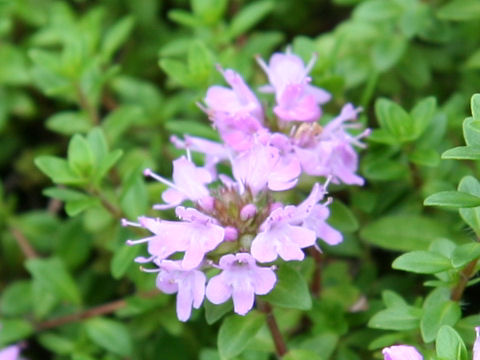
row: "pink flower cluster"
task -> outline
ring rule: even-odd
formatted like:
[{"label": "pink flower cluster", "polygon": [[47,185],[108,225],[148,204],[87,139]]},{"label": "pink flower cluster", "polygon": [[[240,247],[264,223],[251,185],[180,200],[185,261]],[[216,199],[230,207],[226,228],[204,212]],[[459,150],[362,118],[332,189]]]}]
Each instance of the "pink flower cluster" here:
[{"label": "pink flower cluster", "polygon": [[[146,168],[145,175],[164,183],[168,188],[162,194],[163,203],[153,206],[158,210],[175,209],[177,222],[158,218],[140,217],[136,223],[124,220],[122,224],[147,229],[152,235],[142,239],[127,241],[131,245],[146,243],[149,256],[136,258],[137,263],[153,263],[156,268],[143,270],[157,273],[157,288],[166,293],[177,293],[177,315],[180,320],[187,321],[193,308],[199,308],[205,297],[214,304],[220,304],[232,298],[235,312],[243,316],[253,307],[256,295],[265,295],[273,289],[277,280],[272,263],[279,258],[285,261],[304,259],[304,248],[315,246],[317,237],[334,246],[342,241],[342,234],[327,224],[329,200],[324,201],[328,182],[362,185],[364,180],[356,174],[358,161],[353,145],[363,146],[358,139],[367,135],[367,130],[357,136],[350,135],[346,129],[359,126],[353,123],[359,111],[350,104],[344,106],[339,115],[322,127],[317,122],[322,115],[321,105],[330,100],[330,93],[312,85],[308,74],[314,64],[315,58],[306,67],[299,57],[288,52],[274,54],[268,64],[258,60],[268,77],[270,84],[260,89],[265,92],[275,93],[274,118],[268,119],[262,104],[240,75],[231,69],[219,69],[230,87],[213,86],[208,89],[203,108],[218,131],[224,144],[186,135],[183,140],[173,136],[172,141],[178,148],[186,149],[186,155],[174,160],[172,180],[168,180]],[[288,190],[295,187],[302,173],[327,178],[324,186],[316,182],[307,198],[298,205],[285,205],[274,200],[274,192]],[[191,151],[203,153],[205,158],[203,166],[197,166],[191,159]],[[220,162],[231,165],[231,174],[218,173]],[[204,270],[216,268],[219,273],[208,280]]]}]

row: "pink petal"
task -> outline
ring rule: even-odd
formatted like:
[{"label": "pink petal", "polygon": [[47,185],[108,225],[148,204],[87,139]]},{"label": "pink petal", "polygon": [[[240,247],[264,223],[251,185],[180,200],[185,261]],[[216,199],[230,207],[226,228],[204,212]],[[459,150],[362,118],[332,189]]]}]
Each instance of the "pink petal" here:
[{"label": "pink petal", "polygon": [[192,307],[193,300],[191,284],[186,281],[181,283],[178,290],[176,304],[176,308],[177,316],[180,321],[186,321],[190,318]]},{"label": "pink petal", "polygon": [[314,245],[315,244],[316,236],[315,232],[309,229],[303,227],[297,226],[289,226],[287,233],[288,238],[302,248]]},{"label": "pink petal", "polygon": [[225,302],[231,297],[232,293],[232,289],[225,281],[223,274],[219,274],[211,278],[208,283],[206,289],[206,296],[208,300],[214,304],[220,304]]},{"label": "pink petal", "polygon": [[384,360],[423,360],[423,357],[418,351],[415,347],[406,345],[398,345],[384,348],[382,352],[384,356]]},{"label": "pink petal", "polygon": [[164,271],[162,271],[157,275],[156,282],[156,287],[163,292],[167,294],[172,294],[177,292],[178,290],[178,285],[175,280],[173,275]]},{"label": "pink petal", "polygon": [[304,254],[299,245],[294,243],[295,242],[287,241],[284,241],[277,243],[277,248],[278,254],[282,259],[286,261],[299,260],[299,261],[304,259]]},{"label": "pink petal", "polygon": [[193,280],[192,292],[193,290],[193,307],[198,309],[201,305],[204,299],[205,295],[205,289],[206,277],[204,273],[200,271],[194,271],[193,277],[192,282]]},{"label": "pink petal", "polygon": [[257,261],[262,262],[269,262],[274,261],[277,257],[277,252],[275,248],[275,244],[269,236],[268,232],[261,232],[256,236],[251,245],[251,254]]},{"label": "pink petal", "polygon": [[252,286],[248,281],[242,281],[237,284],[233,286],[233,290],[232,297],[234,306],[234,310],[237,314],[244,315],[253,307],[254,299],[255,298],[254,294],[254,290]]},{"label": "pink petal", "polygon": [[172,188],[169,188],[162,193],[162,200],[170,205],[176,205],[181,203],[185,198],[184,194]]},{"label": "pink petal", "polygon": [[190,270],[196,268],[202,261],[205,255],[205,252],[203,248],[202,244],[195,239],[191,239],[194,241],[190,241],[189,247],[186,249],[184,257],[182,261],[182,267],[186,270]]},{"label": "pink petal", "polygon": [[255,293],[259,295],[264,295],[270,292],[273,288],[276,282],[276,276],[273,270],[269,268],[264,268],[258,267],[255,271],[255,276],[253,279]]}]

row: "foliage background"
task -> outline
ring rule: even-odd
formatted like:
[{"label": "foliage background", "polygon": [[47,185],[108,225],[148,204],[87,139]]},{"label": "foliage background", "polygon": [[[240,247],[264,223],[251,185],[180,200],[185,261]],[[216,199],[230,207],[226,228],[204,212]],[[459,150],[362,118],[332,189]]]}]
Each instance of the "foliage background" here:
[{"label": "foliage background", "polygon": [[[154,293],[154,276],[140,272],[132,260],[143,250],[124,246],[125,240],[139,235],[121,227],[119,219],[149,213],[164,187],[144,180],[141,171],[148,166],[168,177],[171,172],[171,161],[181,153],[169,143],[169,135],[186,133],[217,139],[205,116],[197,107],[209,85],[224,83],[214,64],[239,70],[253,86],[266,82],[253,57],[259,55],[265,59],[288,45],[307,62],[315,52],[319,58],[312,72],[314,83],[335,95],[326,108],[327,117],[336,114],[346,101],[363,107],[362,122],[374,130],[362,155],[361,172],[368,182],[364,188],[334,187],[331,223],[345,234],[345,243],[336,247],[322,246],[323,256],[296,265],[306,283],[320,276],[309,311],[301,301],[275,311],[291,350],[290,359],[361,359],[382,358],[378,349],[400,341],[415,344],[429,357],[440,356],[434,345],[442,325],[453,326],[470,349],[474,338],[473,327],[480,324],[479,288],[471,285],[456,298],[452,295],[470,263],[470,277],[477,272],[479,222],[474,202],[459,216],[457,209],[424,208],[424,198],[439,191],[454,190],[463,177],[463,190],[479,196],[478,166],[473,155],[465,161],[439,159],[442,151],[464,144],[462,121],[470,115],[469,100],[480,84],[480,2],[473,0],[335,0],[331,1],[153,0],[102,0],[98,1],[4,0],[0,2],[0,323],[0,346],[25,340],[25,357],[32,359],[209,359],[230,358],[220,340],[221,354],[217,351],[217,335],[224,313],[197,311],[190,322],[183,324],[175,318],[174,297]],[[272,359],[273,346],[266,327],[256,327],[237,359]],[[396,266],[411,273],[391,269],[392,262],[401,252],[422,251],[420,261]],[[305,180],[302,193],[286,193],[285,200],[295,201],[306,195],[312,180]],[[425,270],[418,267],[430,255],[438,266]],[[453,257],[455,249],[466,243],[470,247],[464,257]],[[59,321],[72,314],[83,314],[83,321]],[[474,138],[478,129],[474,122],[465,132]]]}]

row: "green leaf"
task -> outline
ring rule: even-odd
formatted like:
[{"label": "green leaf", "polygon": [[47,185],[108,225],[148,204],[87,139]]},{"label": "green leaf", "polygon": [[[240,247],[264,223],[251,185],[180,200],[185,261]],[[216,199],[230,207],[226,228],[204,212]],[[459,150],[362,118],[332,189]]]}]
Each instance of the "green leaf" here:
[{"label": "green leaf", "polygon": [[192,81],[190,73],[188,71],[187,66],[179,61],[171,59],[162,59],[159,63],[160,66],[167,74],[170,77],[181,85],[186,87],[190,87],[192,85]]},{"label": "green leaf", "polygon": [[135,258],[138,255],[140,248],[139,246],[133,246],[123,245],[118,249],[116,250],[114,255],[110,264],[110,268],[112,275],[115,279],[120,279],[132,265]]},{"label": "green leaf", "polygon": [[60,158],[53,156],[40,156],[35,158],[34,162],[37,167],[55,183],[59,184],[74,185],[80,185],[84,184],[86,180],[73,172],[68,163],[65,159]]},{"label": "green leaf", "polygon": [[423,166],[433,167],[437,166],[440,160],[440,156],[439,156],[438,152],[433,149],[425,148],[417,148],[408,155],[409,161],[418,165]]},{"label": "green leaf", "polygon": [[388,36],[390,37],[381,38],[373,47],[372,52],[372,56],[373,64],[378,71],[383,72],[388,70],[394,66],[404,54],[407,47],[408,43],[404,37],[398,36]]},{"label": "green leaf", "polygon": [[440,19],[449,20],[460,21],[464,21],[480,19],[480,2],[477,0],[454,0],[449,2],[444,5],[438,10],[437,15]]},{"label": "green leaf", "polygon": [[396,138],[391,134],[384,129],[380,129],[378,128],[373,130],[371,134],[368,136],[367,140],[373,142],[379,143],[381,144],[394,145],[399,143],[399,139]]},{"label": "green leaf", "polygon": [[424,206],[438,206],[458,208],[470,208],[480,206],[480,197],[475,196],[465,192],[455,191],[443,191],[431,195],[427,197],[424,201]]},{"label": "green leaf", "polygon": [[74,201],[83,200],[90,197],[88,195],[82,192],[70,189],[57,187],[53,188],[54,187],[50,188],[44,189],[42,193],[46,196],[47,196],[64,201],[64,202],[69,201]]},{"label": "green leaf", "polygon": [[[462,218],[476,233],[478,235],[480,235],[480,206],[475,208],[468,208],[460,209],[459,211]],[[480,197],[480,182],[475,178],[471,176],[467,176],[462,178],[458,186],[458,190],[464,192]]]},{"label": "green leaf", "polygon": [[461,311],[460,306],[457,302],[450,300],[450,289],[446,288],[437,288],[429,294],[425,301],[423,306],[424,310],[420,323],[420,328],[423,340],[427,343],[434,341],[441,326],[446,325],[454,326],[461,317]]},{"label": "green leaf", "polygon": [[381,127],[395,137],[396,137],[402,141],[407,141],[415,139],[418,136],[415,131],[413,120],[409,114],[399,105],[388,99],[381,98],[375,102],[375,111],[377,119]]},{"label": "green leaf", "polygon": [[355,232],[359,226],[358,221],[355,216],[349,208],[339,200],[335,199],[329,207],[330,209],[330,215],[328,219],[328,223],[338,230],[342,232]]},{"label": "green leaf", "polygon": [[46,126],[48,129],[63,135],[72,135],[76,133],[84,133],[88,131],[92,126],[90,121],[88,117],[84,112],[72,111],[63,111],[55,114],[46,120]]},{"label": "green leaf", "polygon": [[471,108],[473,119],[477,121],[480,121],[480,94],[474,94],[471,99]]},{"label": "green leaf", "polygon": [[442,159],[447,159],[470,160],[480,160],[480,146],[459,146],[461,147],[456,147],[448,150],[444,152],[441,156]]},{"label": "green leaf", "polygon": [[28,322],[24,320],[18,319],[2,319],[2,327],[0,331],[0,346],[2,347],[10,344],[24,339],[31,335],[34,331],[33,326]]},{"label": "green leaf", "polygon": [[464,343],[462,339],[454,329],[451,326],[445,325],[439,329],[436,339],[436,353],[438,357],[443,360],[468,360],[468,356],[466,348]]},{"label": "green leaf", "polygon": [[220,327],[218,335],[218,349],[222,359],[230,359],[242,353],[248,344],[260,329],[265,321],[265,316],[255,311],[251,311],[245,316],[232,315],[226,318]]},{"label": "green leaf", "polygon": [[414,124],[415,131],[417,136],[420,136],[428,127],[432,122],[433,118],[435,114],[437,105],[435,97],[427,97],[417,103],[410,113],[413,120]]},{"label": "green leaf", "polygon": [[116,149],[105,156],[100,163],[97,170],[96,170],[94,178],[94,183],[98,185],[101,181],[107,174],[112,168],[120,159],[123,155],[123,151],[119,149]]},{"label": "green leaf", "polygon": [[173,9],[168,12],[168,18],[173,21],[181,25],[194,28],[202,25],[199,19],[188,12],[184,10],[177,9]]},{"label": "green leaf", "polygon": [[226,9],[228,4],[228,0],[192,0],[191,3],[192,9],[194,13],[198,18],[202,19],[202,22],[207,25],[213,25],[217,23],[222,17]]},{"label": "green leaf", "polygon": [[109,61],[114,53],[118,50],[121,45],[126,41],[132,30],[134,25],[134,18],[131,16],[126,16],[113,25],[106,33],[101,46],[101,52],[105,61]]},{"label": "green leaf", "polygon": [[1,295],[1,299],[0,306],[2,314],[8,316],[14,316],[21,315],[31,310],[33,305],[32,294],[32,286],[30,281],[16,281],[11,284],[4,289]]},{"label": "green leaf", "polygon": [[382,299],[387,308],[400,307],[408,306],[407,302],[399,295],[393,291],[389,290],[384,290],[382,293]]},{"label": "green leaf", "polygon": [[480,258],[480,243],[476,242],[461,245],[456,247],[452,254],[451,260],[453,267],[459,268],[476,259]]},{"label": "green leaf", "polygon": [[480,147],[480,120],[476,120],[473,118],[469,117],[464,120],[463,125],[463,133],[465,140],[466,144],[469,146]]},{"label": "green leaf", "polygon": [[83,199],[75,200],[71,200],[65,203],[65,210],[67,214],[71,217],[73,217],[79,214],[84,211],[94,207],[100,206],[101,204],[100,200],[98,198],[89,196]]},{"label": "green leaf", "polygon": [[321,360],[324,359],[314,352],[310,350],[300,349],[292,349],[281,359],[286,360]]},{"label": "green leaf", "polygon": [[103,130],[99,127],[94,127],[88,134],[86,138],[87,141],[94,160],[95,167],[98,168],[98,166],[106,156],[108,152],[108,145]]},{"label": "green leaf", "polygon": [[85,322],[85,327],[87,335],[93,342],[107,350],[124,357],[128,357],[132,356],[133,350],[132,339],[126,326],[118,321],[102,318],[94,318]]},{"label": "green leaf", "polygon": [[408,169],[404,163],[395,160],[387,159],[380,159],[376,157],[372,156],[369,160],[365,160],[363,164],[363,172],[366,177],[371,180],[382,181],[386,181],[404,179],[408,173]]},{"label": "green leaf", "polygon": [[95,163],[95,161],[92,150],[89,143],[83,136],[77,134],[72,137],[69,143],[68,150],[68,163],[72,170],[81,175],[88,176],[90,175]]},{"label": "green leaf", "polygon": [[259,22],[273,10],[275,6],[274,2],[270,0],[261,0],[259,1],[253,2],[245,6],[236,14],[231,23],[227,31],[230,38],[234,38],[246,32],[253,27]]},{"label": "green leaf", "polygon": [[198,84],[202,85],[207,82],[211,72],[213,68],[213,62],[212,57],[209,51],[203,42],[199,41],[192,41],[189,47],[188,52],[188,70],[191,75],[192,80]]},{"label": "green leaf", "polygon": [[401,13],[402,9],[396,3],[392,1],[378,0],[368,0],[370,1],[365,1],[360,4],[355,8],[353,16],[359,19],[369,21],[380,21],[389,20],[396,17]]},{"label": "green leaf", "polygon": [[428,251],[413,251],[404,254],[394,260],[392,267],[394,269],[407,271],[415,273],[432,274],[448,270],[452,267],[449,259],[446,257],[437,253]]},{"label": "green leaf", "polygon": [[63,337],[52,332],[47,333],[42,333],[38,336],[38,340],[43,347],[58,354],[65,355],[70,355],[74,351],[75,347],[75,342],[65,337]]},{"label": "green leaf", "polygon": [[444,237],[448,237],[448,233],[444,225],[438,221],[423,216],[409,215],[394,215],[381,218],[367,225],[361,230],[360,235],[364,240],[372,244],[386,249],[403,251],[418,250],[423,250],[427,249],[431,242],[438,238]]},{"label": "green leaf", "polygon": [[224,303],[217,305],[213,304],[207,300],[206,299],[204,303],[205,313],[205,317],[208,324],[211,325],[213,324],[219,320],[226,314],[232,311],[233,308],[233,304],[231,300],[228,301]]},{"label": "green leaf", "polygon": [[[141,119],[144,115],[141,108],[139,106],[127,105],[122,105],[117,108],[113,111],[109,113],[107,117],[103,120],[102,124],[105,134],[108,139],[110,144],[115,144],[120,138],[129,128],[133,124]],[[140,89],[133,87],[125,91],[132,92],[138,92]],[[146,94],[147,97],[153,97],[149,94]]]},{"label": "green leaf", "polygon": [[120,201],[122,209],[127,216],[127,218],[136,218],[146,212],[148,204],[148,195],[145,183],[141,174],[137,172],[133,172],[124,183],[124,191],[121,197]]},{"label": "green leaf", "polygon": [[282,264],[277,271],[277,282],[272,292],[262,297],[266,301],[270,302],[274,305],[282,307],[304,310],[309,310],[312,305],[311,295],[307,283],[301,274],[294,268],[290,265],[286,264]]},{"label": "green leaf", "polygon": [[387,330],[395,330],[399,331],[417,329],[420,321],[420,317],[422,313],[421,309],[415,308],[411,306],[398,306],[379,311],[372,317],[368,323],[368,327]]},{"label": "green leaf", "polygon": [[72,276],[68,272],[61,260],[57,258],[50,258],[48,259],[29,259],[26,263],[26,267],[36,282],[40,284],[46,289],[55,295],[59,299],[69,301],[75,304],[81,304],[81,298],[79,290]]}]

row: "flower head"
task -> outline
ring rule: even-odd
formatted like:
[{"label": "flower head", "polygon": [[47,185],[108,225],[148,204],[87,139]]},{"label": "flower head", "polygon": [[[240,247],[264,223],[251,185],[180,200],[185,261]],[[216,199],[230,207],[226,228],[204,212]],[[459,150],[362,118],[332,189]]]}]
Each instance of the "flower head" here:
[{"label": "flower head", "polygon": [[272,290],[276,282],[276,276],[273,269],[257,266],[254,258],[249,253],[226,254],[219,260],[219,266],[222,270],[221,273],[211,278],[206,287],[206,296],[212,303],[217,304],[223,303],[232,297],[234,306],[234,311],[240,315],[244,315],[253,307],[255,294],[262,295],[266,294]]},{"label": "flower head", "polygon": [[382,352],[384,356],[384,360],[423,360],[423,357],[418,351],[415,347],[406,345],[397,345],[389,347],[383,349]]}]

